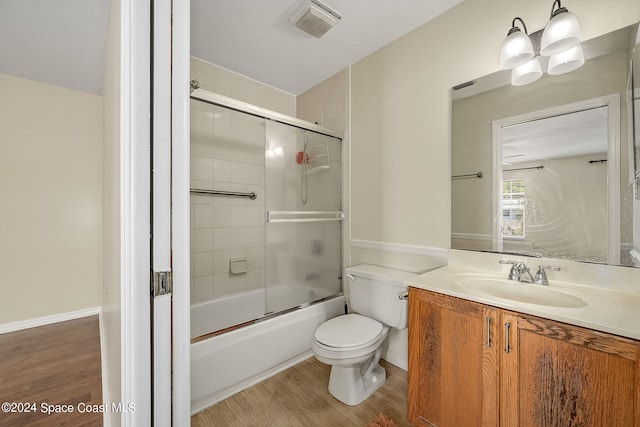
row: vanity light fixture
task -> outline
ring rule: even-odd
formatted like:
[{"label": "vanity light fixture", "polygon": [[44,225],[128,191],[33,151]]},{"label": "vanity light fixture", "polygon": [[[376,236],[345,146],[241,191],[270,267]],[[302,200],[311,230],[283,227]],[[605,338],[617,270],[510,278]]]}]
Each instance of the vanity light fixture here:
[{"label": "vanity light fixture", "polygon": [[550,20],[545,27],[542,37],[540,49],[541,55],[550,56],[563,52],[579,44],[582,40],[580,26],[576,17],[565,8],[561,6],[560,0],[555,0],[552,6],[552,10],[550,16]]},{"label": "vanity light fixture", "polygon": [[580,44],[578,44],[573,47],[565,51],[552,55],[549,60],[548,69],[548,75],[557,75],[567,73],[575,70],[582,66],[585,62],[582,48]]},{"label": "vanity light fixture", "polygon": [[524,64],[514,68],[512,71],[511,80],[512,85],[517,86],[522,86],[533,82],[539,79],[543,74],[540,62],[538,57],[535,57]]},{"label": "vanity light fixture", "polygon": [[[562,6],[560,0],[555,0],[552,6],[550,20],[543,30],[533,33],[530,37],[523,19],[518,17],[514,18],[506,39],[502,42],[500,57],[500,68],[504,70],[512,69],[511,82],[514,86],[526,85],[539,79],[543,73],[540,60],[536,55],[549,56],[547,71],[549,75],[557,75],[567,73],[575,70],[584,64],[584,55],[580,43],[582,39],[579,24],[575,16]],[[522,25],[524,32],[515,24],[518,20]]]},{"label": "vanity light fixture", "polygon": [[[526,63],[534,57],[534,52],[532,44],[527,31],[526,25],[522,19],[517,17],[512,20],[512,26],[502,44],[500,58],[500,68],[504,70],[511,69]],[[516,24],[517,19],[521,23],[524,30],[524,34]]]}]

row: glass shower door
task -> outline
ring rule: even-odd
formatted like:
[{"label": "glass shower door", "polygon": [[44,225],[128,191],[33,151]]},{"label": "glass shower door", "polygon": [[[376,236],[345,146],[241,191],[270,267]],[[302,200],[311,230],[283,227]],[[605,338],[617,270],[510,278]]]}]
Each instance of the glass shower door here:
[{"label": "glass shower door", "polygon": [[191,100],[191,224],[191,322],[192,336],[199,336],[263,317],[265,313],[264,300],[265,205],[264,174],[265,119],[196,100]]},{"label": "glass shower door", "polygon": [[266,313],[277,312],[334,295],[341,292],[341,223],[342,217],[341,194],[341,139],[280,123],[268,121],[266,125],[266,143],[265,158],[267,223],[266,228]]}]

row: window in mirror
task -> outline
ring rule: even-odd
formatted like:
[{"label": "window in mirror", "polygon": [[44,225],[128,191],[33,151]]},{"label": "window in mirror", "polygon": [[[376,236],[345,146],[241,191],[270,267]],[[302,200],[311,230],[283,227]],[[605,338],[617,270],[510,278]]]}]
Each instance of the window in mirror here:
[{"label": "window in mirror", "polygon": [[513,180],[503,180],[502,205],[502,213],[503,217],[502,224],[502,236],[505,238],[525,238],[525,191],[523,179],[515,179]]}]

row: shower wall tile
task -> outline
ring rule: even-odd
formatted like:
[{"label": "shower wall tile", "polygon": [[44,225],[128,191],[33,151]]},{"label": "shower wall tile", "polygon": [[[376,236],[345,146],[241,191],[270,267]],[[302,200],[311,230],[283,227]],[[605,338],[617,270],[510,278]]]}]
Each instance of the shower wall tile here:
[{"label": "shower wall tile", "polygon": [[213,251],[213,255],[212,259],[213,265],[213,271],[214,275],[219,274],[227,273],[229,270],[229,260],[230,258],[228,254],[230,251],[223,250],[219,251]]},{"label": "shower wall tile", "polygon": [[245,184],[246,182],[246,164],[241,162],[234,161],[230,161],[230,170],[229,179],[230,183],[234,183]]},{"label": "shower wall tile", "polygon": [[214,226],[213,219],[213,205],[196,205],[195,208],[194,224],[194,228],[211,228]]},{"label": "shower wall tile", "polygon": [[196,180],[209,181],[214,181],[214,176],[213,172],[214,168],[214,159],[205,157],[196,156],[194,162],[192,162],[192,178]]},{"label": "shower wall tile", "polygon": [[234,227],[230,229],[230,240],[229,249],[242,249],[246,248],[246,236],[247,232],[245,227]]},{"label": "shower wall tile", "polygon": [[213,252],[213,228],[204,228],[202,229],[197,229],[192,235],[192,252],[196,253],[199,252]]},{"label": "shower wall tile", "polygon": [[[192,129],[191,188],[212,189],[239,192],[256,192],[256,200],[241,198],[196,194],[191,195],[191,223],[192,303],[265,287],[265,163],[264,159],[265,129],[264,121],[253,117],[235,118],[220,108],[207,105],[197,114],[195,127],[203,125],[203,129]],[[230,259],[247,258],[249,271],[241,274],[230,274]],[[214,121],[213,125],[203,123],[207,120]]]},{"label": "shower wall tile", "polygon": [[246,167],[245,183],[248,184],[255,185],[264,186],[265,180],[265,171],[264,166],[261,165],[247,164]]},{"label": "shower wall tile", "polygon": [[212,252],[197,252],[191,254],[194,262],[193,268],[194,272],[194,277],[199,277],[206,276],[214,274],[213,273]]},{"label": "shower wall tile", "polygon": [[264,269],[260,268],[255,269],[250,269],[247,274],[246,281],[246,285],[245,289],[248,291],[263,288],[264,286]]},{"label": "shower wall tile", "polygon": [[248,248],[259,247],[264,247],[265,243],[265,229],[264,224],[260,226],[251,227],[249,226],[247,227],[246,242]]},{"label": "shower wall tile", "polygon": [[214,183],[210,181],[192,180],[190,182],[191,188],[195,189],[206,190],[212,190],[214,189],[213,184]]},{"label": "shower wall tile", "polygon": [[265,217],[264,208],[260,206],[246,206],[246,226],[250,227],[254,227],[264,225]]},{"label": "shower wall tile", "polygon": [[218,182],[222,182],[229,183],[230,181],[230,160],[214,159],[213,164],[213,180]]},{"label": "shower wall tile", "polygon": [[197,277],[194,279],[193,292],[194,302],[200,302],[208,300],[213,298],[214,292],[213,281],[214,275],[209,275],[207,276]]},{"label": "shower wall tile", "polygon": [[214,121],[212,121],[213,127],[212,133],[215,138],[219,140],[228,140],[232,139],[232,121],[231,112],[224,110],[216,110],[213,116]]},{"label": "shower wall tile", "polygon": [[214,251],[225,250],[230,249],[230,228],[213,228],[213,247]]},{"label": "shower wall tile", "polygon": [[249,269],[258,269],[264,266],[264,249],[259,247],[248,247],[247,250],[247,257],[248,261]]},{"label": "shower wall tile", "polygon": [[213,217],[213,224],[216,228],[220,228],[229,227],[231,223],[230,222],[230,205],[214,205],[212,213]]},{"label": "shower wall tile", "polygon": [[246,275],[217,274],[213,276],[213,297],[218,298],[232,294],[245,291],[246,287]]},{"label": "shower wall tile", "polygon": [[247,206],[230,206],[230,227],[239,227],[248,226],[247,219]]}]

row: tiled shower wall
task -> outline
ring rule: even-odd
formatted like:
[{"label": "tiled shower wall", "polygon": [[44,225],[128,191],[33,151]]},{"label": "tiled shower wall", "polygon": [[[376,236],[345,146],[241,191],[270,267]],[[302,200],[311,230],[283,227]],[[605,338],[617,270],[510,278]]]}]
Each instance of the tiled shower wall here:
[{"label": "tiled shower wall", "polygon": [[[191,194],[191,304],[264,287],[265,279],[265,189],[265,164],[264,155],[265,133],[264,120],[203,103],[199,101],[191,101],[191,189],[222,190],[241,192],[256,192],[256,200],[215,195]],[[235,274],[230,272],[230,259],[247,258],[249,270],[245,273]]]}]

